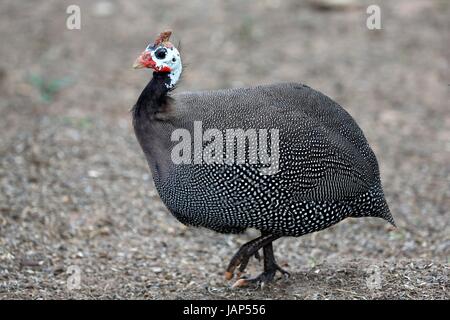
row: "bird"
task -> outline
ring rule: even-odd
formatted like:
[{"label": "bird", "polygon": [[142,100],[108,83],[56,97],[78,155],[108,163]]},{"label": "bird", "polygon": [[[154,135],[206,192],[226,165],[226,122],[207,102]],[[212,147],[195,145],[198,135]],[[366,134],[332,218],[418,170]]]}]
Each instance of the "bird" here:
[{"label": "bird", "polygon": [[[263,286],[273,281],[277,272],[288,278],[290,274],[277,264],[272,243],[281,237],[298,237],[325,229],[347,218],[370,217],[382,218],[395,227],[395,223],[384,196],[377,159],[360,128],[350,114],[330,98],[304,84],[293,82],[205,91],[175,92],[183,67],[179,50],[170,42],[172,31],[164,31],[138,56],[133,65],[134,69],[147,68],[153,71],[151,79],[143,90],[131,111],[134,131],[151,171],[155,187],[162,201],[173,216],[185,225],[205,228],[224,234],[239,234],[250,228],[259,230],[260,236],[242,245],[227,265],[224,276],[228,280],[236,279],[231,287]],[[259,250],[263,251],[263,273],[253,277],[244,274],[251,257],[260,258]]]}]

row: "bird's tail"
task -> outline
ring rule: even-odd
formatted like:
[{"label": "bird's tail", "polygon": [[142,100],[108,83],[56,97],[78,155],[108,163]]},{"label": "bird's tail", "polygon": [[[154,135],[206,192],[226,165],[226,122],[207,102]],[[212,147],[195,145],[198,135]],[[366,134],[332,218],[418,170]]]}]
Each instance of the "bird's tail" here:
[{"label": "bird's tail", "polygon": [[378,212],[378,216],[389,222],[389,223],[395,227],[397,227],[395,222],[388,205],[383,195],[380,207]]},{"label": "bird's tail", "polygon": [[387,221],[395,227],[396,227],[396,224],[387,203],[381,186],[375,186],[370,189],[368,193],[364,194],[359,200],[354,208],[355,209],[354,213],[357,213],[353,216],[363,217],[366,216],[378,217],[383,219]]}]

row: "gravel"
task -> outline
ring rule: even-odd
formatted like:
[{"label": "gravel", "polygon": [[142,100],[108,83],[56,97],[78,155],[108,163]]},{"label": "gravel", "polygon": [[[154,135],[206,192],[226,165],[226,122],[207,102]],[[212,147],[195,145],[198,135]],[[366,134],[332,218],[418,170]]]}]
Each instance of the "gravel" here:
[{"label": "gravel", "polygon": [[[5,45],[0,46],[0,134],[0,299],[190,299],[449,299],[450,225],[449,208],[450,145],[448,20],[450,5],[445,1],[379,1],[382,11],[382,30],[370,31],[365,26],[367,0],[350,10],[324,11],[298,1],[221,2],[217,1],[161,2],[155,7],[147,1],[102,1],[101,5],[79,0],[82,13],[81,30],[65,30],[66,2],[47,1],[36,7],[34,1],[7,1],[0,3],[0,35]],[[324,92],[346,107],[364,130],[379,159],[386,196],[399,229],[393,230],[380,219],[348,219],[324,231],[297,238],[284,238],[275,242],[275,253],[280,264],[293,275],[289,280],[280,279],[263,289],[232,290],[223,275],[227,262],[242,244],[259,235],[254,229],[240,235],[222,235],[203,229],[187,228],[175,220],[163,206],[153,186],[151,175],[132,131],[129,111],[151,74],[147,71],[132,71],[131,65],[135,57],[155,35],[167,26],[173,28],[175,39],[182,39],[182,54],[187,67],[179,91],[243,86],[283,81],[298,81]],[[262,269],[257,260],[252,260],[247,271],[254,275]]]}]

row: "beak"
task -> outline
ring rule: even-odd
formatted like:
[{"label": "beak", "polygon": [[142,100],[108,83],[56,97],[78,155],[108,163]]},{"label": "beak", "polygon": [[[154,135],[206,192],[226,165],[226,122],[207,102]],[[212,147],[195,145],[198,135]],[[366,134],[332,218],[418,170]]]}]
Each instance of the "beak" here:
[{"label": "beak", "polygon": [[144,66],[141,62],[139,58],[134,61],[136,62],[134,62],[132,67],[135,69],[139,69],[144,68]]},{"label": "beak", "polygon": [[143,62],[143,56],[142,54],[134,61],[133,66],[134,69],[140,69],[145,67],[144,63]]},{"label": "beak", "polygon": [[148,68],[152,68],[154,64],[154,62],[151,57],[151,55],[149,51],[145,51],[140,54],[140,55],[135,61],[133,64],[133,68],[135,69]]}]

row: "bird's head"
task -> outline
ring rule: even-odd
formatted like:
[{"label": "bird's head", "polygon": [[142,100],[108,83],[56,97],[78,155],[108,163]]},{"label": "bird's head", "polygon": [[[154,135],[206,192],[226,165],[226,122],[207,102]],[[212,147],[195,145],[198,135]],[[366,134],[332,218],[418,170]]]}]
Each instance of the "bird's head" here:
[{"label": "bird's head", "polygon": [[154,72],[161,73],[167,73],[170,79],[170,83],[166,85],[171,89],[177,82],[181,74],[182,68],[180,53],[169,40],[172,32],[170,31],[165,31],[158,36],[153,44],[149,44],[146,48],[136,60],[133,65],[133,68],[137,69],[142,68],[150,68],[154,70]]}]

